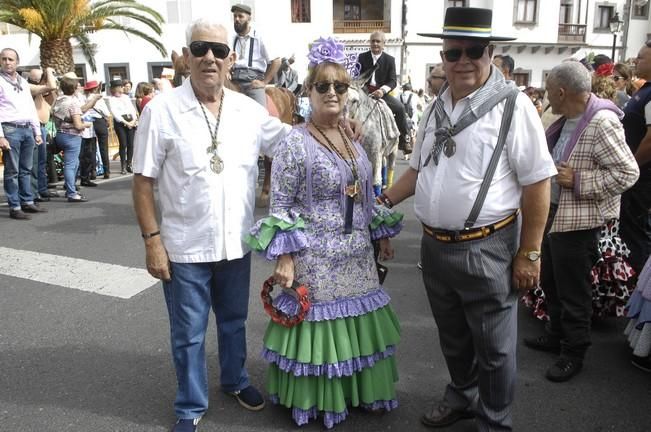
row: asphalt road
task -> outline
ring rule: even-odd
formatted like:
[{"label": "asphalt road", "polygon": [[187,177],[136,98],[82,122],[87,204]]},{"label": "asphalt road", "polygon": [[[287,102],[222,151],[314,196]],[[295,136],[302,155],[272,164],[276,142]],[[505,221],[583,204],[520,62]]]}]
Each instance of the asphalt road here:
[{"label": "asphalt road", "polygon": [[[169,348],[167,316],[159,283],[126,300],[0,273],[0,432],[100,432],[117,431],[160,432],[169,430],[174,418],[172,407],[175,381]],[[643,432],[651,430],[651,375],[630,366],[630,351],[623,336],[624,320],[611,319],[594,325],[594,347],[590,350],[583,372],[569,383],[555,384],[544,380],[543,371],[554,361],[551,355],[530,351],[520,344],[518,352],[518,384],[514,413],[515,431],[594,431]],[[420,230],[409,202],[400,206],[406,214],[406,228],[394,244],[397,254],[385,283],[402,324],[402,340],[397,353],[400,376],[397,386],[400,408],[386,415],[372,416],[353,409],[347,422],[335,428],[340,431],[427,431],[418,419],[433,400],[440,396],[449,377],[438,344],[437,332],[416,264],[419,258]],[[144,252],[131,204],[129,176],[102,181],[97,189],[83,189],[90,202],[72,205],[59,198],[45,204],[50,213],[36,215],[31,222],[9,220],[7,206],[0,207],[0,247],[51,254],[131,267],[144,267]],[[249,413],[239,407],[235,401],[219,392],[215,329],[211,321],[208,333],[208,342],[211,406],[200,425],[200,431],[284,431],[297,429],[286,409],[270,406],[258,413]],[[248,334],[248,367],[252,382],[263,388],[265,365],[258,356],[267,319],[257,295],[264,279],[270,274],[271,265],[256,257],[253,261]],[[540,331],[541,324],[520,308],[520,338]],[[475,430],[471,419],[444,430],[455,432]],[[323,427],[319,422],[303,427],[303,431],[321,431]],[[63,275],[78,270],[50,264]],[[34,272],[53,270],[39,268],[39,261],[31,263]],[[399,172],[407,165],[399,161]],[[258,209],[255,216],[262,217],[264,212]]]}]

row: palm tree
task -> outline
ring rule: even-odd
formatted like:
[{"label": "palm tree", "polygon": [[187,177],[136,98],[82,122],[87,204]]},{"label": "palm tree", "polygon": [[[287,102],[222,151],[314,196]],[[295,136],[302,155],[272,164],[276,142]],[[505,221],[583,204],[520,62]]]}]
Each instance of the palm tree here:
[{"label": "palm tree", "polygon": [[[161,35],[161,25],[164,21],[163,17],[156,11],[133,0],[0,0],[0,21],[20,27],[41,38],[40,49],[41,67],[52,67],[60,74],[74,70],[71,39],[77,41],[93,72],[97,71],[94,57],[96,50],[90,39],[91,33],[102,30],[120,30],[139,37],[153,45],[164,57],[168,55],[162,43],[140,29],[146,26],[157,35]],[[127,18],[145,25],[138,28],[122,24],[118,18]]]}]

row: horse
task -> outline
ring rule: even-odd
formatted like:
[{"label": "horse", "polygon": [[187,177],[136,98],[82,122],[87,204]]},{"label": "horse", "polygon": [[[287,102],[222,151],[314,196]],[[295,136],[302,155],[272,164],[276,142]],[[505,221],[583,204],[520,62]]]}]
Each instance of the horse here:
[{"label": "horse", "polygon": [[[362,125],[362,134],[361,143],[373,168],[373,182],[375,194],[379,195],[383,186],[390,187],[392,183],[399,138],[400,134],[392,112],[386,103],[381,99],[372,98],[364,88],[364,83],[368,81],[371,72],[352,80],[348,93],[347,110],[351,118],[360,121]],[[383,176],[383,169],[386,169],[386,176]]]},{"label": "horse", "polygon": [[[296,97],[292,92],[285,88],[281,88],[269,85],[265,89],[267,100],[267,109],[270,115],[279,118],[282,122],[290,125],[294,124],[294,117],[296,101]],[[185,61],[184,57],[173,50],[171,54],[171,57],[175,74],[172,82],[175,87],[180,86],[185,78],[190,77],[190,71],[188,66]],[[256,200],[256,207],[267,207],[269,203],[271,164],[271,158],[264,156],[264,177],[260,195]],[[229,79],[224,83],[226,88],[240,93],[240,87],[234,82]]]}]

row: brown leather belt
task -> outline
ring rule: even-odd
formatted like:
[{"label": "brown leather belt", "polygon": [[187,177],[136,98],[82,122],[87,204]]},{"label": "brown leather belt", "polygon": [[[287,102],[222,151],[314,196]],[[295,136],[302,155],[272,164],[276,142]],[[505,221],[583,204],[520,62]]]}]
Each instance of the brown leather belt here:
[{"label": "brown leather belt", "polygon": [[487,237],[497,231],[508,226],[516,221],[519,210],[505,218],[493,224],[485,226],[457,231],[444,230],[430,227],[424,224],[423,225],[423,229],[424,233],[438,241],[449,243],[453,243],[462,242],[480,239]]}]

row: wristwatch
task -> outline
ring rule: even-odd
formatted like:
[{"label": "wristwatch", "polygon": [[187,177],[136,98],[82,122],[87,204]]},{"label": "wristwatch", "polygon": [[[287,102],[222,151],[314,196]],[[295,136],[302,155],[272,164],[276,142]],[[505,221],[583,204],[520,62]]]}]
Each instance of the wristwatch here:
[{"label": "wristwatch", "polygon": [[521,252],[521,255],[528,259],[529,261],[534,262],[535,262],[540,259],[541,256],[541,252],[536,250],[532,250],[534,251],[525,251]]}]

